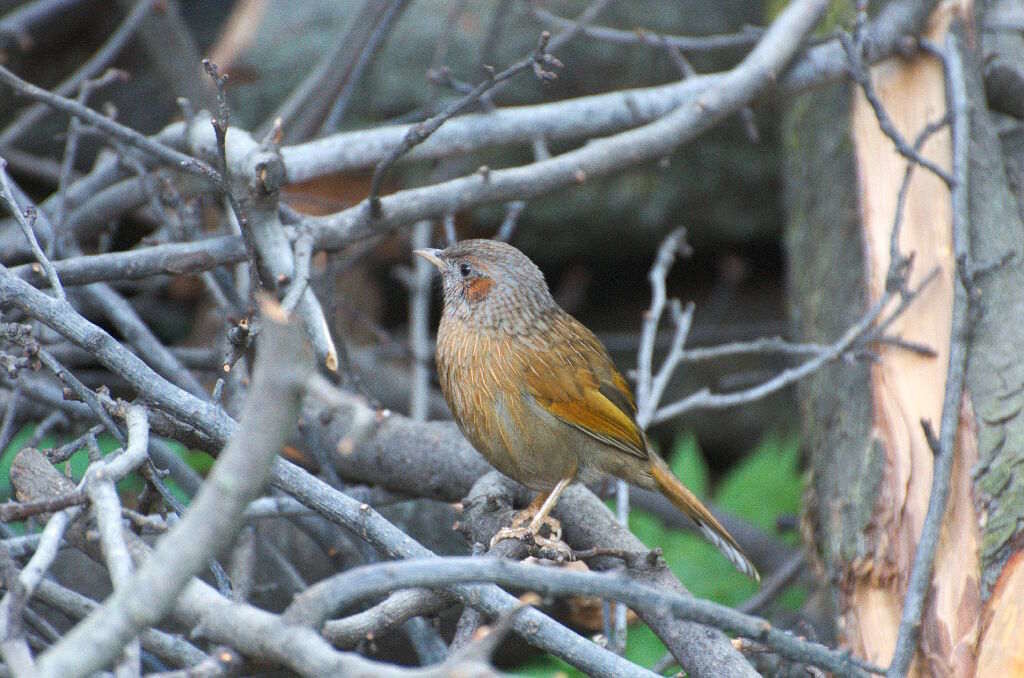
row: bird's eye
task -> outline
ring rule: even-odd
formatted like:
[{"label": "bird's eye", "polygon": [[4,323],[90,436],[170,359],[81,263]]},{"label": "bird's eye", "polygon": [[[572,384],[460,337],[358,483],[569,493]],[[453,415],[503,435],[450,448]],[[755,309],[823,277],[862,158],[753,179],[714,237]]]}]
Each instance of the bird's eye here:
[{"label": "bird's eye", "polygon": [[472,272],[472,267],[467,263],[462,263],[459,268],[460,273],[464,278],[469,276]]}]

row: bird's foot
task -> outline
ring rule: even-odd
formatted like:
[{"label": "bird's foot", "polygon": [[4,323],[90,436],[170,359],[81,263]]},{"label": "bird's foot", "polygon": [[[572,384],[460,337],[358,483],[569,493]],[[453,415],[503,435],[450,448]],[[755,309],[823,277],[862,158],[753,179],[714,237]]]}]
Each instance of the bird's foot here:
[{"label": "bird's foot", "polygon": [[556,540],[534,535],[534,543],[537,548],[536,552],[530,554],[543,559],[559,562],[568,562],[574,560],[574,552],[565,542],[560,539]]},{"label": "bird's foot", "polygon": [[[531,535],[535,538],[540,537],[557,541],[561,539],[562,530],[560,521],[549,514],[538,520],[538,509],[532,505],[514,515],[509,527],[501,528],[491,540],[491,547],[503,539],[513,539],[522,541],[527,534]],[[541,534],[546,526],[547,530],[547,535]]]},{"label": "bird's foot", "polygon": [[[514,518],[511,525],[500,530],[495,534],[490,543],[492,549],[500,542],[507,539],[531,543],[539,549],[542,557],[553,560],[567,561],[572,559],[572,550],[561,539],[562,532],[560,521],[548,515],[535,526],[533,512],[523,511]],[[546,535],[542,534],[546,526]]]}]

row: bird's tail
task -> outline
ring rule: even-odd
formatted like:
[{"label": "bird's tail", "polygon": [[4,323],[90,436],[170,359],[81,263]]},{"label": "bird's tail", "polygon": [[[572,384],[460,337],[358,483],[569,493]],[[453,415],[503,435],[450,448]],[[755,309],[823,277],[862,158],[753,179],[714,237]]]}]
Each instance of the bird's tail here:
[{"label": "bird's tail", "polygon": [[758,581],[760,577],[755,567],[739,546],[735,540],[702,503],[673,473],[661,458],[652,454],[651,473],[662,493],[680,510],[695,522],[703,536],[719,549],[738,570]]}]

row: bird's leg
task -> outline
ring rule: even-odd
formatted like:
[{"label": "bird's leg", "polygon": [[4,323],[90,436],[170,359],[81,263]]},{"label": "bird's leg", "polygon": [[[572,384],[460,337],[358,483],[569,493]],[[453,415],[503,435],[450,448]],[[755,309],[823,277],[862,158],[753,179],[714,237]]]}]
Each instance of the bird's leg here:
[{"label": "bird's leg", "polygon": [[547,522],[551,525],[551,521],[558,524],[558,535],[556,538],[554,528],[552,528],[552,538],[559,539],[561,534],[560,522],[553,518],[549,518],[549,514],[556,504],[560,496],[573,479],[571,476],[560,480],[556,485],[541,501],[541,494],[531,503],[531,507],[540,500],[540,505],[530,524],[528,529],[533,533],[537,533],[541,525]]},{"label": "bird's leg", "polygon": [[[514,518],[511,526],[499,530],[491,540],[491,547],[505,539],[513,539],[520,540],[528,534],[538,546],[554,550],[562,559],[567,559],[571,552],[561,541],[561,526],[559,521],[549,515],[566,487],[572,482],[573,477],[567,477],[559,481],[551,491],[539,493],[530,504]],[[549,530],[549,537],[540,536],[540,528],[547,523]]]},{"label": "bird's leg", "polygon": [[540,524],[534,529],[532,523],[535,516],[542,508],[553,491],[539,492],[527,507],[516,513],[509,526],[501,528],[494,536],[490,543],[491,548],[504,539],[510,539],[519,540],[528,535],[536,537]]},{"label": "bird's leg", "polygon": [[511,527],[516,528],[524,527],[531,524],[534,518],[542,508],[546,501],[553,491],[540,492],[536,495],[528,506],[516,513],[511,523]]}]

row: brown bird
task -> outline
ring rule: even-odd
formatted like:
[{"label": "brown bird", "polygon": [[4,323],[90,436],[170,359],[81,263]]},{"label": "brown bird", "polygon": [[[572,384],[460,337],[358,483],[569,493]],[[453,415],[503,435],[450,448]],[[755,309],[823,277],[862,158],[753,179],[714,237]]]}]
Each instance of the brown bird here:
[{"label": "brown bird", "polygon": [[759,580],[756,569],[732,537],[650,446],[635,420],[636,407],[628,385],[595,335],[556,304],[538,267],[518,249],[496,240],[465,240],[443,250],[421,249],[414,252],[437,266],[443,277],[444,307],[437,338],[436,359],[441,388],[459,428],[475,448],[499,471],[540,493],[519,518],[534,516],[528,528],[535,536],[564,489],[576,479],[588,483],[609,474],[638,486],[662,492],[674,505],[694,521],[702,533],[742,572]]}]

